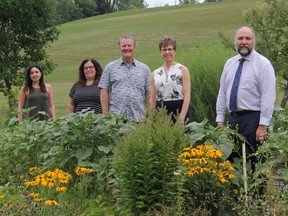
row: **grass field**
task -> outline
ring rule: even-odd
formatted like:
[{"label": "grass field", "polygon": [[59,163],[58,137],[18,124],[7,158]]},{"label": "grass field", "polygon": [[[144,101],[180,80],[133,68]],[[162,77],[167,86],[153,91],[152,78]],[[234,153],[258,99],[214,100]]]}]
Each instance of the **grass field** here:
[{"label": "grass field", "polygon": [[117,45],[118,38],[122,35],[129,34],[133,35],[137,41],[136,58],[144,62],[150,67],[152,71],[162,64],[158,49],[158,41],[161,36],[165,35],[169,35],[173,37],[177,40],[177,53],[176,58],[179,62],[189,55],[193,57],[193,54],[197,49],[198,44],[203,43],[209,44],[214,43],[221,43],[217,35],[219,31],[223,32],[225,35],[230,36],[232,41],[235,30],[241,26],[246,24],[243,18],[243,10],[249,9],[255,7],[258,2],[255,0],[224,0],[220,2],[191,5],[159,7],[155,8],[137,9],[98,16],[68,23],[59,26],[60,34],[59,39],[48,48],[47,51],[52,60],[57,64],[56,70],[44,79],[53,85],[54,89],[55,104],[58,117],[65,115],[68,98],[68,93],[73,82],[77,80],[78,68],[82,60],[87,57],[92,57],[97,59],[103,67],[110,61],[120,57]]},{"label": "grass field", "polygon": [[92,57],[97,59],[103,67],[110,61],[119,57],[117,42],[120,36],[126,34],[130,34],[134,36],[137,41],[136,58],[144,62],[153,70],[160,66],[162,62],[158,49],[158,41],[161,36],[165,35],[169,35],[175,38],[178,44],[176,60],[180,60],[186,55],[192,55],[199,43],[219,43],[219,39],[217,35],[219,31],[232,38],[235,31],[239,26],[246,25],[242,15],[244,9],[255,7],[257,1],[251,0],[232,0],[215,3],[209,3],[193,5],[175,6],[131,10],[122,12],[98,16],[69,23],[59,26],[61,33],[58,40],[48,49],[48,53],[54,62],[58,65],[55,71],[50,75],[46,77],[46,81],[52,84],[54,88],[55,100],[55,104],[57,111],[57,117],[66,114],[66,107],[68,99],[68,93],[72,84],[77,78],[78,68],[82,60],[87,57]]}]

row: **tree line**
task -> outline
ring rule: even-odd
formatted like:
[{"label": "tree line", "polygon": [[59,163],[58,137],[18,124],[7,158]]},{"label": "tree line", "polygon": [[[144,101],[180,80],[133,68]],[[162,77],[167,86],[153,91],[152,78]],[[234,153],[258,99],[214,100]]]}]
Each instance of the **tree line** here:
[{"label": "tree line", "polygon": [[58,24],[69,22],[75,20],[104,14],[109,13],[136,8],[145,8],[149,6],[144,0],[53,0],[52,2],[55,12],[55,22]]}]

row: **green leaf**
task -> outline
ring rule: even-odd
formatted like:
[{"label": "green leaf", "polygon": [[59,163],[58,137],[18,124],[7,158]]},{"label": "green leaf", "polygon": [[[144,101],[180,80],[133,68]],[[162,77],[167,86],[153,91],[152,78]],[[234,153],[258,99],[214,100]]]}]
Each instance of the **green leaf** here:
[{"label": "green leaf", "polygon": [[98,145],[98,150],[103,152],[107,154],[111,151],[112,151],[112,150],[114,146],[112,145],[105,146],[101,145],[99,147]]},{"label": "green leaf", "polygon": [[89,149],[79,149],[77,150],[75,155],[77,159],[81,161],[82,160],[84,160],[88,158],[93,153],[93,149],[91,148],[87,148]]}]

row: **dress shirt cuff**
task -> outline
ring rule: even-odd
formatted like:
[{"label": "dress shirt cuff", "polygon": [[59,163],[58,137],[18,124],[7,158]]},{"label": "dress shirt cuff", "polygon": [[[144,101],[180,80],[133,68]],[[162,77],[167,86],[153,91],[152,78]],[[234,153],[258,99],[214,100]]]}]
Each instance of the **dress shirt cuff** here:
[{"label": "dress shirt cuff", "polygon": [[219,122],[224,123],[225,121],[225,116],[223,116],[217,115],[216,120],[216,122]]},{"label": "dress shirt cuff", "polygon": [[270,122],[270,119],[265,117],[260,117],[260,120],[259,125],[264,125],[269,126]]}]

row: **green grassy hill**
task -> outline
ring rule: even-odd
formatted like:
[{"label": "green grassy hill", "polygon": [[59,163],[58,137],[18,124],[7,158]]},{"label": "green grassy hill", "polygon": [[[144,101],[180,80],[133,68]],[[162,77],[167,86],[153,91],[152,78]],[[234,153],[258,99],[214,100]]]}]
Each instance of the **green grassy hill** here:
[{"label": "green grassy hill", "polygon": [[158,41],[161,36],[168,35],[174,37],[177,41],[178,46],[176,59],[180,59],[187,55],[193,55],[198,43],[219,43],[219,39],[216,34],[220,31],[232,38],[236,29],[246,24],[242,16],[243,10],[251,8],[256,6],[256,0],[229,0],[221,2],[190,5],[162,7],[143,9],[138,9],[98,16],[69,23],[59,26],[61,33],[58,40],[48,49],[48,53],[52,59],[58,66],[52,74],[46,77],[46,81],[52,84],[54,88],[55,105],[57,110],[57,117],[66,114],[66,110],[68,98],[68,93],[73,82],[77,80],[78,68],[82,60],[87,57],[92,57],[98,60],[103,68],[110,61],[119,57],[117,43],[118,39],[121,35],[130,34],[134,36],[138,43],[136,54],[137,59],[144,62],[153,70],[160,66],[162,62],[158,49]]}]

